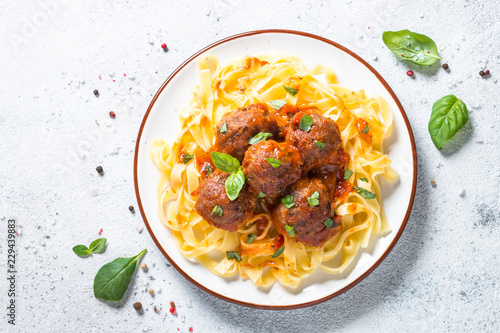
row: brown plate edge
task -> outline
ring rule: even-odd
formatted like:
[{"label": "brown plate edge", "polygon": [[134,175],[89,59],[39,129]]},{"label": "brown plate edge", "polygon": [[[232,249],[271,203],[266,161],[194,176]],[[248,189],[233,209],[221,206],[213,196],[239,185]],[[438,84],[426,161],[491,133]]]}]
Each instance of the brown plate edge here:
[{"label": "brown plate edge", "polygon": [[[174,70],[171,75],[167,78],[153,98],[142,121],[137,138],[134,157],[134,185],[139,208],[147,229],[157,246],[170,263],[187,279],[196,286],[208,293],[223,300],[239,305],[257,309],[274,310],[286,310],[302,308],[319,304],[335,297],[345,292],[355,286],[370,274],[387,256],[396,244],[405,228],[413,206],[417,183],[417,158],[415,141],[412,130],[405,112],[399,100],[389,85],[376,70],[358,55],[341,45],[326,38],[300,31],[281,29],[267,29],[246,32],[237,34],[217,41],[200,50],[190,57]],[[317,300],[293,305],[263,305],[239,301],[217,293],[207,288],[199,283],[181,269],[169,256],[163,248],[152,231],[142,205],[139,190],[137,173],[138,157],[138,151],[143,130],[150,112],[157,99],[167,85],[179,71],[201,54],[214,47],[229,41],[243,37],[265,33],[282,33],[298,35],[316,39],[331,45],[345,52],[358,60],[370,70],[384,86],[396,103],[400,111],[406,125],[410,138],[412,150],[413,162],[413,182],[410,200],[406,213],[401,226],[392,242],[383,254],[371,267],[355,280],[343,288],[329,295]]]}]

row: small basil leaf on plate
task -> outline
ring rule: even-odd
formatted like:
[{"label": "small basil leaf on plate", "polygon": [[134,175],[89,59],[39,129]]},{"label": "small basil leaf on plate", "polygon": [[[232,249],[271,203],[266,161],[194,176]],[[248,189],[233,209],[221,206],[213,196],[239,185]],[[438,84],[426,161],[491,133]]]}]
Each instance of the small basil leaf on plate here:
[{"label": "small basil leaf on plate", "polygon": [[280,110],[286,103],[286,101],[282,100],[273,100],[271,101],[270,102],[270,106],[275,109],[278,110]]},{"label": "small basil leaf on plate", "polygon": [[276,168],[282,165],[283,164],[280,160],[272,158],[266,158],[266,161],[270,164],[275,168]]},{"label": "small basil leaf on plate", "polygon": [[324,148],[326,145],[326,144],[320,141],[315,141],[316,146],[320,149]]},{"label": "small basil leaf on plate", "polygon": [[227,124],[228,123],[224,122],[219,131],[221,133],[227,133]]},{"label": "small basil leaf on plate", "polygon": [[362,131],[363,136],[364,135],[368,133],[370,129],[368,124],[367,124]]},{"label": "small basil leaf on plate", "polygon": [[226,254],[228,260],[230,260],[234,259],[238,262],[241,262],[241,258],[238,252],[236,251],[227,251]]},{"label": "small basil leaf on plate", "polygon": [[303,115],[299,124],[299,129],[304,130],[302,131],[308,132],[310,129],[314,121],[313,122],[313,117],[309,115]]},{"label": "small basil leaf on plate", "polygon": [[283,86],[286,92],[291,95],[294,96],[297,94],[298,90],[287,86]]},{"label": "small basil leaf on plate", "polygon": [[226,179],[225,184],[226,191],[228,198],[232,201],[234,201],[238,196],[245,182],[245,176],[241,168],[235,173],[233,173]]},{"label": "small basil leaf on plate", "polygon": [[104,251],[106,242],[108,240],[105,238],[101,238],[97,239],[90,244],[89,250],[93,253],[100,253]]},{"label": "small basil leaf on plate", "polygon": [[213,173],[213,170],[210,165],[207,164],[205,167],[206,174],[206,178],[207,177],[211,176],[209,175]]},{"label": "small basil leaf on plate", "polygon": [[467,108],[464,102],[453,95],[447,95],[438,100],[433,104],[432,111],[428,126],[428,130],[432,140],[437,149],[441,149],[444,143],[450,140],[467,122],[469,118]]},{"label": "small basil leaf on plate", "polygon": [[365,182],[369,182],[370,181],[366,178],[359,178],[360,180]]},{"label": "small basil leaf on plate", "polygon": [[79,256],[84,257],[90,256],[91,252],[87,246],[83,245],[77,245],[72,248],[73,252]]},{"label": "small basil leaf on plate", "polygon": [[187,153],[186,153],[183,158],[183,163],[186,164],[195,157],[194,156],[194,155]]},{"label": "small basil leaf on plate", "polygon": [[272,136],[274,134],[270,133],[261,132],[253,137],[249,142],[250,145],[254,145],[255,144],[266,140],[267,138]]},{"label": "small basil leaf on plate", "polygon": [[329,229],[333,227],[337,226],[333,219],[329,218],[328,219],[324,221],[324,223],[326,227],[326,229]]},{"label": "small basil leaf on plate", "polygon": [[250,233],[247,237],[247,243],[250,244],[256,237],[257,239],[257,235],[256,235],[252,233]]},{"label": "small basil leaf on plate", "polygon": [[290,236],[290,237],[294,237],[295,235],[294,225],[286,225],[285,227],[287,232]]},{"label": "small basil leaf on plate", "polygon": [[343,175],[343,179],[347,181],[348,179],[349,181],[349,179],[353,173],[353,171],[349,169],[345,169]]},{"label": "small basil leaf on plate", "polygon": [[354,187],[354,188],[363,198],[368,199],[374,199],[376,196],[376,194],[369,191],[363,188],[359,187]]},{"label": "small basil leaf on plate", "polygon": [[240,166],[240,162],[235,158],[230,155],[223,153],[215,152],[211,152],[211,158],[215,166],[220,170],[229,173],[237,172],[239,170]]},{"label": "small basil leaf on plate", "polygon": [[281,198],[281,201],[284,206],[289,209],[295,206],[294,200],[292,195],[286,195],[285,197]]},{"label": "small basil leaf on plate", "polygon": [[262,198],[266,196],[266,194],[265,193],[261,191],[258,195],[258,198]]},{"label": "small basil leaf on plate", "polygon": [[406,60],[422,66],[427,66],[431,65],[440,58],[438,55],[437,47],[434,41],[430,38],[422,34],[415,33],[408,30],[403,30],[399,31],[385,31],[382,36],[384,44],[400,59]]},{"label": "small basil leaf on plate", "polygon": [[129,285],[132,276],[135,271],[138,262],[144,255],[148,251],[145,249],[134,257],[126,258],[118,258],[109,263],[106,264],[99,269],[94,279],[93,291],[96,298],[108,301],[118,301],[122,299]]},{"label": "small basil leaf on plate", "polygon": [[316,191],[309,197],[307,199],[311,207],[313,207],[319,205],[319,198],[320,196],[318,191]]},{"label": "small basil leaf on plate", "polygon": [[272,258],[275,258],[279,256],[284,252],[285,247],[284,245],[282,246],[276,251],[274,253],[272,256]]},{"label": "small basil leaf on plate", "polygon": [[211,215],[216,214],[220,217],[222,216],[223,212],[222,208],[220,206],[216,205],[213,209]]}]

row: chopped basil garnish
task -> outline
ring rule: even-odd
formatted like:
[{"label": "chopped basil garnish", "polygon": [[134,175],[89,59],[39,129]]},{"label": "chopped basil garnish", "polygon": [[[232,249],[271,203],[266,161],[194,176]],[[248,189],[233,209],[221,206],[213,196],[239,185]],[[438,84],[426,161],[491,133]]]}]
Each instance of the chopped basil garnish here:
[{"label": "chopped basil garnish", "polygon": [[287,233],[291,236],[289,237],[294,237],[295,235],[294,225],[285,225]]},{"label": "chopped basil garnish", "polygon": [[227,124],[228,123],[224,122],[220,129],[220,133],[226,133],[227,131]]},{"label": "chopped basil garnish", "polygon": [[254,145],[255,144],[266,140],[267,138],[272,136],[274,134],[270,133],[261,132],[253,137],[249,142],[250,145]]},{"label": "chopped basil garnish", "polygon": [[309,115],[303,115],[299,124],[299,129],[304,130],[302,131],[308,132],[310,129],[313,123],[313,117]]},{"label": "chopped basil garnish", "polygon": [[347,181],[351,176],[353,173],[353,171],[349,169],[345,169],[343,175],[343,179]]},{"label": "chopped basil garnish", "polygon": [[316,191],[309,197],[307,199],[311,207],[313,207],[319,205],[319,193],[320,192]]},{"label": "chopped basil garnish", "polygon": [[326,229],[329,229],[335,226],[336,226],[336,224],[333,219],[329,218],[328,219],[324,221],[324,223],[326,227]]},{"label": "chopped basil garnish", "polygon": [[220,217],[222,216],[223,212],[222,208],[220,206],[216,205],[213,209],[211,214],[213,215],[214,213],[218,215]]},{"label": "chopped basil garnish", "polygon": [[258,195],[258,198],[262,198],[266,196],[266,194],[265,193],[261,191]]},{"label": "chopped basil garnish", "polygon": [[298,90],[287,86],[283,86],[286,92],[291,95],[294,96],[297,94]]},{"label": "chopped basil garnish", "polygon": [[326,144],[320,141],[315,141],[315,143],[319,149],[321,149],[325,147],[326,145]]},{"label": "chopped basil garnish", "polygon": [[209,175],[213,173],[213,170],[210,165],[207,164],[205,167],[206,175],[206,177],[211,176]]},{"label": "chopped basil garnish", "polygon": [[365,182],[369,182],[370,181],[366,178],[359,178],[360,180]]},{"label": "chopped basil garnish", "polygon": [[278,110],[280,110],[286,103],[286,101],[282,100],[273,100],[271,101],[270,102],[270,106],[275,109]]},{"label": "chopped basil garnish", "polygon": [[195,157],[194,156],[194,155],[187,153],[186,153],[183,158],[183,163],[186,164]]},{"label": "chopped basil garnish", "polygon": [[276,168],[282,165],[283,164],[280,160],[272,158],[266,158],[266,161],[271,164],[274,168]]},{"label": "chopped basil garnish", "polygon": [[226,191],[228,198],[232,201],[234,201],[238,196],[245,182],[245,176],[241,168],[235,173],[233,173],[226,179],[225,184]]},{"label": "chopped basil garnish", "polygon": [[235,158],[227,154],[216,152],[211,152],[211,158],[214,163],[214,165],[220,170],[229,173],[238,172],[238,171],[240,167],[240,162]]},{"label": "chopped basil garnish", "polygon": [[281,247],[276,251],[275,252],[272,256],[272,258],[275,258],[279,256],[284,252],[285,247],[284,245]]},{"label": "chopped basil garnish", "polygon": [[354,188],[363,198],[368,199],[374,199],[376,196],[376,194],[369,191],[363,188],[359,187],[354,187]]},{"label": "chopped basil garnish", "polygon": [[362,133],[363,135],[368,133],[368,132],[370,129],[368,124],[367,124],[362,131]]},{"label": "chopped basil garnish", "polygon": [[256,235],[252,233],[250,233],[247,237],[247,243],[250,244],[256,237],[257,239],[257,235]]},{"label": "chopped basil garnish", "polygon": [[228,260],[230,260],[234,259],[238,262],[241,262],[241,258],[238,252],[236,251],[227,251],[226,254]]},{"label": "chopped basil garnish", "polygon": [[289,209],[295,206],[294,199],[293,201],[293,196],[289,195],[284,196],[286,197],[281,198],[281,201],[284,206]]}]

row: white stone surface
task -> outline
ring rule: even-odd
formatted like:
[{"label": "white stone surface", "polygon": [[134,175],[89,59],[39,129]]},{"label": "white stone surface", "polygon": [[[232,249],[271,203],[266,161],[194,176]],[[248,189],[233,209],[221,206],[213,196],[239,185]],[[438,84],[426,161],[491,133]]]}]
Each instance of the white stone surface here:
[{"label": "white stone surface", "polygon": [[[500,5],[495,1],[380,1],[240,1],[92,1],[59,0],[21,1],[5,0],[0,3],[0,219],[2,225],[0,271],[6,272],[6,219],[17,218],[21,233],[18,239],[17,326],[7,325],[5,314],[0,317],[0,331],[27,332],[185,332],[192,326],[195,332],[341,332],[499,331],[500,277],[499,141]],[[327,37],[353,50],[375,67],[390,84],[404,106],[414,131],[419,157],[419,181],[414,209],[402,238],[384,262],[363,282],[339,297],[312,308],[280,312],[256,310],[236,306],[217,299],[196,288],[167,263],[147,232],[138,232],[143,224],[139,213],[131,214],[127,206],[136,205],[132,170],[135,139],[146,108],[161,83],[184,59],[213,41],[241,32],[266,28],[282,28],[306,31]],[[146,247],[148,271],[138,270],[125,299],[117,304],[105,303],[93,298],[92,281],[99,267],[117,257],[134,255]],[[382,43],[381,32],[406,28],[433,37],[450,71],[446,72],[438,64],[425,68],[399,61]],[[469,105],[470,122],[441,152],[434,148],[426,128],[433,101],[452,92]],[[100,228],[109,242],[105,253],[84,259],[74,256],[71,247],[97,239]],[[7,307],[7,283],[0,283],[0,307]],[[177,305],[178,316],[171,315],[167,309],[172,299]],[[141,316],[131,306],[138,300],[146,309]],[[482,79],[477,73],[488,68],[492,76]],[[105,174],[101,178],[94,169],[102,164]],[[146,292],[150,288],[163,290],[152,297]],[[170,47],[167,53],[159,47],[164,41]],[[413,79],[406,76],[407,69],[415,72]],[[107,115],[112,109],[117,115],[114,120]],[[92,94],[94,88],[100,91],[98,99]],[[435,179],[437,187],[431,187],[430,179]]]}]

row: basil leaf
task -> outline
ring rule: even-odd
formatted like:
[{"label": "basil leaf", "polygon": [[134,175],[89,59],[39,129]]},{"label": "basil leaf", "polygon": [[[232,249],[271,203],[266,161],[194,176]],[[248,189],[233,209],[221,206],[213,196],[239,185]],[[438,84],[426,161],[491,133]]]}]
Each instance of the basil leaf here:
[{"label": "basil leaf", "polygon": [[400,59],[406,60],[422,66],[427,66],[431,65],[440,58],[438,55],[437,47],[434,41],[430,38],[422,34],[415,33],[408,30],[403,30],[399,31],[385,31],[382,36],[384,44]]},{"label": "basil leaf", "polygon": [[183,159],[183,163],[186,164],[195,157],[194,156],[194,155],[188,153],[184,155]]},{"label": "basil leaf", "polygon": [[289,209],[296,205],[295,204],[292,196],[290,195],[286,195],[285,197],[281,198],[281,201],[284,206]]},{"label": "basil leaf", "polygon": [[286,92],[291,95],[294,96],[297,94],[298,90],[287,86],[283,86]]},{"label": "basil leaf", "polygon": [[250,145],[254,145],[255,144],[266,140],[267,138],[272,136],[274,134],[270,133],[261,132],[253,137],[249,142]]},{"label": "basil leaf", "polygon": [[368,132],[370,129],[368,124],[367,124],[362,131],[362,133],[363,135],[368,133]]},{"label": "basil leaf", "polygon": [[106,242],[108,240],[105,238],[101,238],[97,239],[90,244],[89,250],[93,253],[101,253],[104,251]]},{"label": "basil leaf", "polygon": [[294,225],[286,225],[285,227],[287,232],[290,236],[290,237],[294,237],[295,235]]},{"label": "basil leaf", "polygon": [[86,247],[88,246],[82,245],[76,245],[78,246],[74,246],[72,249],[75,254],[81,257],[86,257],[90,255],[91,253],[91,251]]},{"label": "basil leaf", "polygon": [[209,175],[213,173],[213,170],[210,165],[207,164],[205,167],[206,174],[206,178],[207,177],[211,176]]},{"label": "basil leaf", "polygon": [[216,214],[220,217],[222,216],[223,212],[222,208],[220,206],[216,205],[213,209],[211,215]]},{"label": "basil leaf", "polygon": [[464,102],[453,95],[447,95],[438,100],[433,104],[432,111],[428,126],[429,133],[436,148],[441,149],[444,143],[450,140],[467,122],[469,118],[467,108]]},{"label": "basil leaf", "polygon": [[360,180],[365,182],[369,182],[370,181],[366,178],[359,178]]},{"label": "basil leaf", "polygon": [[266,196],[266,194],[265,193],[261,191],[258,195],[258,198],[262,198]]},{"label": "basil leaf", "polygon": [[348,179],[349,181],[349,179],[353,173],[353,171],[349,169],[345,169],[343,175],[343,179],[347,181]]},{"label": "basil leaf", "polygon": [[363,188],[359,187],[354,187],[354,188],[363,198],[368,199],[374,199],[376,196],[376,194],[369,191]]},{"label": "basil leaf", "polygon": [[337,225],[334,221],[333,219],[329,218],[328,219],[324,221],[324,223],[326,227],[326,229],[329,229],[333,227],[336,227]]},{"label": "basil leaf", "polygon": [[313,123],[313,117],[309,115],[303,115],[299,124],[299,129],[304,130],[302,131],[308,132],[310,129]]},{"label": "basil leaf", "polygon": [[238,252],[236,251],[227,251],[226,254],[228,260],[234,259],[238,262],[241,262],[241,258]]},{"label": "basil leaf", "polygon": [[219,170],[229,173],[237,172],[239,170],[240,166],[240,162],[235,158],[227,154],[216,152],[211,152],[211,157],[214,164]]},{"label": "basil leaf", "polygon": [[245,176],[241,168],[237,172],[232,174],[226,179],[225,184],[226,191],[228,198],[232,201],[234,201],[238,196],[245,182]]},{"label": "basil leaf", "polygon": [[286,103],[286,101],[282,100],[273,100],[269,103],[271,107],[279,111]]},{"label": "basil leaf", "polygon": [[129,285],[132,276],[136,268],[138,262],[148,250],[145,249],[135,257],[125,258],[118,258],[109,263],[106,264],[99,269],[94,279],[93,291],[96,298],[108,301],[118,301],[122,299]]},{"label": "basil leaf", "polygon": [[281,247],[276,251],[275,252],[272,256],[272,258],[275,258],[279,256],[284,252],[285,247],[284,245]]},{"label": "basil leaf", "polygon": [[257,235],[256,235],[252,233],[250,233],[247,237],[247,243],[250,244],[256,237],[257,239]]},{"label": "basil leaf", "polygon": [[319,205],[319,193],[320,192],[316,191],[309,197],[307,199],[311,207],[313,207]]},{"label": "basil leaf", "polygon": [[280,160],[272,158],[266,158],[266,161],[271,164],[274,168],[276,168],[282,165],[283,164]]},{"label": "basil leaf", "polygon": [[325,147],[326,145],[326,144],[320,141],[315,141],[315,143],[319,149],[321,149]]},{"label": "basil leaf", "polygon": [[221,133],[227,133],[227,124],[228,123],[224,122],[219,131]]}]

